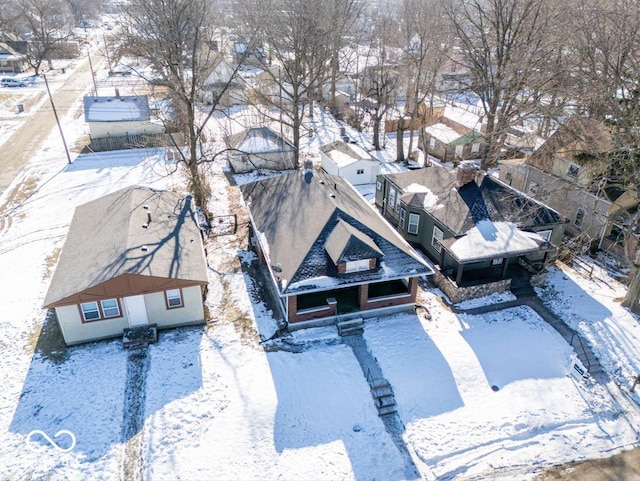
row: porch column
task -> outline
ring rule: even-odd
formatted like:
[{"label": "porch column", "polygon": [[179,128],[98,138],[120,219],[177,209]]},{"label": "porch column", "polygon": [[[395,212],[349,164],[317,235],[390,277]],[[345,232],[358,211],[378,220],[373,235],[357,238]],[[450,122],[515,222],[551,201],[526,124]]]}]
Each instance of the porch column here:
[{"label": "porch column", "polygon": [[409,279],[409,281],[408,290],[411,297],[412,302],[415,302],[417,294],[418,283],[418,279],[417,277],[413,277]]},{"label": "porch column", "polygon": [[363,284],[359,286],[359,309],[362,310],[366,310],[367,308],[368,292],[368,284]]},{"label": "porch column", "polygon": [[463,268],[464,264],[459,264],[458,266],[456,278],[456,284],[459,285],[460,285],[462,277],[463,272]]},{"label": "porch column", "polygon": [[508,258],[504,257],[502,262],[501,277],[501,279],[504,279],[506,277],[508,266]]},{"label": "porch column", "polygon": [[296,322],[297,314],[297,295],[287,296],[288,316],[288,322]]}]

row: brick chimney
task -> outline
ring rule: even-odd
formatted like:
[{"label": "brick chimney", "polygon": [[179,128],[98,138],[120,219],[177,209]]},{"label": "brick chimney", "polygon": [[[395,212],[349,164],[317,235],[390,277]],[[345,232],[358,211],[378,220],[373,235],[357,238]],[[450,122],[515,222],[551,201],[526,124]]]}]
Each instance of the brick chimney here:
[{"label": "brick chimney", "polygon": [[476,164],[472,161],[463,161],[459,163],[456,172],[456,185],[458,189],[465,185],[475,180],[477,174],[479,169]]}]

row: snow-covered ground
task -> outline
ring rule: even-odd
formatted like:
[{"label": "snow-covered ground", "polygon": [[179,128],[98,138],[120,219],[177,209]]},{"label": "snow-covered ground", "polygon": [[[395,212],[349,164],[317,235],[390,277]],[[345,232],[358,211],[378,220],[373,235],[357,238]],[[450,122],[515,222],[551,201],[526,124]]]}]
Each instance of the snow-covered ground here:
[{"label": "snow-covered ground", "polygon": [[[534,473],[554,464],[607,455],[639,445],[637,406],[625,412],[619,405],[621,393],[591,381],[578,381],[569,375],[573,352],[562,337],[526,306],[480,315],[454,314],[441,302],[439,290],[421,292],[421,301],[431,311],[431,319],[409,313],[368,320],[363,338],[396,394],[401,433],[378,417],[365,376],[352,349],[329,327],[296,332],[291,341],[303,347],[302,352],[265,352],[258,341],[273,334],[276,321],[249,272],[255,258],[235,236],[209,240],[210,285],[207,303],[213,319],[207,326],[161,332],[159,342],[149,347],[145,381],[138,393],[143,403],[143,425],[135,434],[122,429],[128,410],[126,384],[131,360],[118,339],[64,349],[50,341],[54,328],[41,304],[75,206],[134,183],[181,190],[182,180],[166,163],[162,150],[127,151],[76,157],[68,166],[55,131],[37,156],[0,200],[0,458],[0,479],[119,479],[124,478],[161,480],[252,479],[407,479],[415,469],[425,479],[530,479]],[[605,367],[627,392],[640,367],[638,319],[618,305],[624,288],[598,269],[592,277],[570,269],[551,269],[549,287],[538,292],[551,308],[593,344]],[[212,167],[213,203],[219,213],[233,210],[231,189],[220,166]],[[320,140],[337,139],[336,125],[318,115],[316,133],[305,147],[311,156]],[[77,442],[71,451],[61,453],[34,430],[53,436],[63,429],[73,433]],[[459,306],[465,308],[512,299],[499,296]],[[71,446],[69,435],[63,433],[55,439],[63,449]]]}]

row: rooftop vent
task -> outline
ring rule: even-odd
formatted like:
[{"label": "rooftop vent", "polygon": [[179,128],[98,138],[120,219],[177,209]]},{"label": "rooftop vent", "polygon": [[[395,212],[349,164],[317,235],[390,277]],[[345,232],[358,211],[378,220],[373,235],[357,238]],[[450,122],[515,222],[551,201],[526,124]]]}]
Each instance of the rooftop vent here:
[{"label": "rooftop vent", "polygon": [[148,227],[148,225],[149,224],[146,223],[142,224],[142,227],[145,229],[149,228]]},{"label": "rooftop vent", "polygon": [[141,248],[141,249],[143,252],[147,252],[148,250],[148,246],[144,245]]}]

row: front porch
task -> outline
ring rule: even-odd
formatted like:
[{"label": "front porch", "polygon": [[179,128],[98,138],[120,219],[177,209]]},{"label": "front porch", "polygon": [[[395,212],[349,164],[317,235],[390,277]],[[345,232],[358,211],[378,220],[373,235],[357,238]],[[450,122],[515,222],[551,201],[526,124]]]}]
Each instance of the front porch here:
[{"label": "front porch", "polygon": [[531,264],[522,259],[516,264],[509,264],[505,270],[503,266],[494,266],[481,269],[462,271],[462,275],[457,271],[450,269],[443,270],[437,269],[434,275],[434,282],[448,297],[452,303],[458,303],[467,300],[486,296],[496,293],[504,292],[511,289],[513,285],[525,283],[535,286],[544,285],[545,272],[542,264],[535,263]]},{"label": "front porch", "polygon": [[409,278],[354,286],[287,297],[288,317],[288,323],[296,323],[325,318],[335,318],[339,315],[345,315],[392,306],[408,304],[415,302],[417,287],[417,278]]}]

